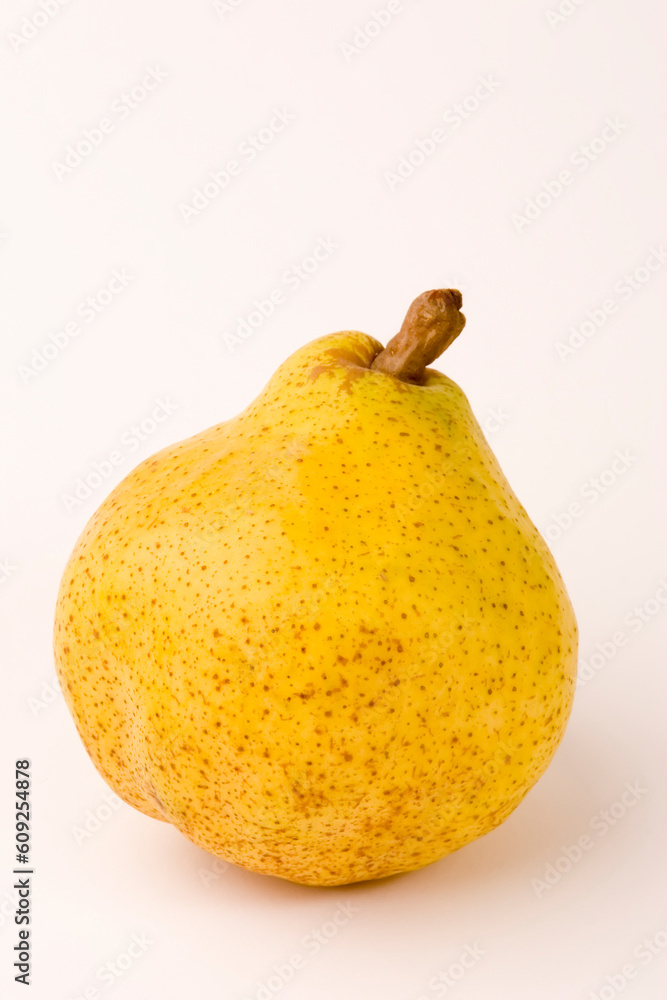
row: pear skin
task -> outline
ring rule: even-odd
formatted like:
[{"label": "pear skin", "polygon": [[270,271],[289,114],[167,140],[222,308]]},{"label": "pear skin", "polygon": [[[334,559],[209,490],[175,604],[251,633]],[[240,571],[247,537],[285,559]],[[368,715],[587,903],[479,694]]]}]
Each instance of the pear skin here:
[{"label": "pear skin", "polygon": [[427,367],[463,329],[460,292],[438,289],[416,299],[401,330],[386,348],[364,332],[344,331],[312,341],[283,362],[259,397],[238,416],[159,452],[138,465],[110,494],[85,526],[66,567],[57,599],[54,640],[57,675],[80,736],[99,773],[122,799],[152,818],[168,821],[204,850],[246,868],[308,885],[340,885],[422,868],[492,830],[507,818],[546,769],[565,732],[575,688],[578,625],[554,557],[504,477],[462,390],[444,374]]}]

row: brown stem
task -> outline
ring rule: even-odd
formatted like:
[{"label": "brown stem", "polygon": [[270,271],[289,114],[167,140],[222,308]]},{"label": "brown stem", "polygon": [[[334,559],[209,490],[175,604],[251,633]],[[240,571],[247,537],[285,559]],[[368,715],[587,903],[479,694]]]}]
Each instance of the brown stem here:
[{"label": "brown stem", "polygon": [[462,305],[462,295],[457,289],[440,289],[425,292],[416,298],[409,308],[399,333],[391,339],[384,350],[380,352],[371,364],[371,369],[392,375],[406,382],[420,383],[424,380],[425,369],[450,346],[465,326],[465,316],[459,311]]}]

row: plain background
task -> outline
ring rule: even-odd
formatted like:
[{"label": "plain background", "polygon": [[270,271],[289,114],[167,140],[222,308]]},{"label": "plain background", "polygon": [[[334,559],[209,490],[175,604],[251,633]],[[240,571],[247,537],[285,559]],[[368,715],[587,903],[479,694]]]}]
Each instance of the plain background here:
[{"label": "plain background", "polygon": [[[2,476],[0,555],[2,638],[0,979],[3,996],[25,995],[13,982],[13,764],[17,757],[33,760],[33,998],[336,998],[502,1000],[655,999],[667,990],[665,654],[667,582],[664,316],[666,265],[664,6],[648,0],[556,2],[402,0],[387,23],[387,3],[238,0],[233,4],[72,0],[66,4],[4,0],[1,14],[0,201]],[[464,388],[514,489],[552,546],[578,614],[583,675],[567,735],[546,775],[500,829],[429,868],[384,882],[322,891],[219,865],[174,830],[112,800],[85,753],[57,689],[50,646],[57,583],[76,538],[105,494],[151,452],[233,415],[253,399],[282,360],[308,339],[352,327],[387,341],[415,294],[442,285],[460,287],[469,325],[438,365]],[[229,335],[277,288],[284,300],[232,350]],[[332,249],[297,285],[284,276],[311,254],[320,239]],[[242,166],[223,192],[209,178],[235,158]],[[58,163],[106,118],[100,142]],[[121,456],[106,479],[94,474],[114,451]],[[183,210],[209,182],[199,213]],[[290,119],[280,133],[267,132],[277,112]],[[243,143],[263,135],[253,161]],[[90,495],[67,501],[88,478]]]}]

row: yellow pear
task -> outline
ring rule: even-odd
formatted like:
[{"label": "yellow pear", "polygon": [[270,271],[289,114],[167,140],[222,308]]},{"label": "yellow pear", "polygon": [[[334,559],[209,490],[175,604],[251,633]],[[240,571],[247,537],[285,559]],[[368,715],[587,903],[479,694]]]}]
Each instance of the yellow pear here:
[{"label": "yellow pear", "polygon": [[116,487],[89,520],[66,566],[57,601],[54,645],[58,676],[82,741],[101,775],[121,798],[149,816],[170,822],[201,848],[246,868],[310,885],[335,885],[387,876],[427,865],[495,828],[514,810],[548,765],[564,733],[574,693],[577,647],[576,619],[555,561],[504,476],[459,386],[428,366],[464,327],[458,290],[427,291],[412,304],[400,332],[386,347],[360,331],[339,332],[310,342],[282,364],[259,397],[237,416],[145,459]]}]

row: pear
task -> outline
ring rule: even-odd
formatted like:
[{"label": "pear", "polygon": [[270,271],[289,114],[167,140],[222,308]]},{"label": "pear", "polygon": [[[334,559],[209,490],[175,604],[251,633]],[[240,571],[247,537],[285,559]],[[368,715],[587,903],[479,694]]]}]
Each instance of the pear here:
[{"label": "pear", "polygon": [[55,614],[55,659],[60,683],[82,741],[100,774],[120,797],[145,815],[171,823],[200,848],[245,868],[308,885],[337,885],[388,876],[425,866],[494,829],[508,817],[544,772],[565,732],[575,685],[578,625],[554,558],[506,480],[459,386],[428,366],[457,337],[465,322],[458,290],[427,291],[411,305],[401,330],[386,348],[364,332],[344,331],[317,339],[298,350],[279,368],[259,397],[238,416],[155,454],[136,467],[108,496],[83,530],[62,577]]}]

